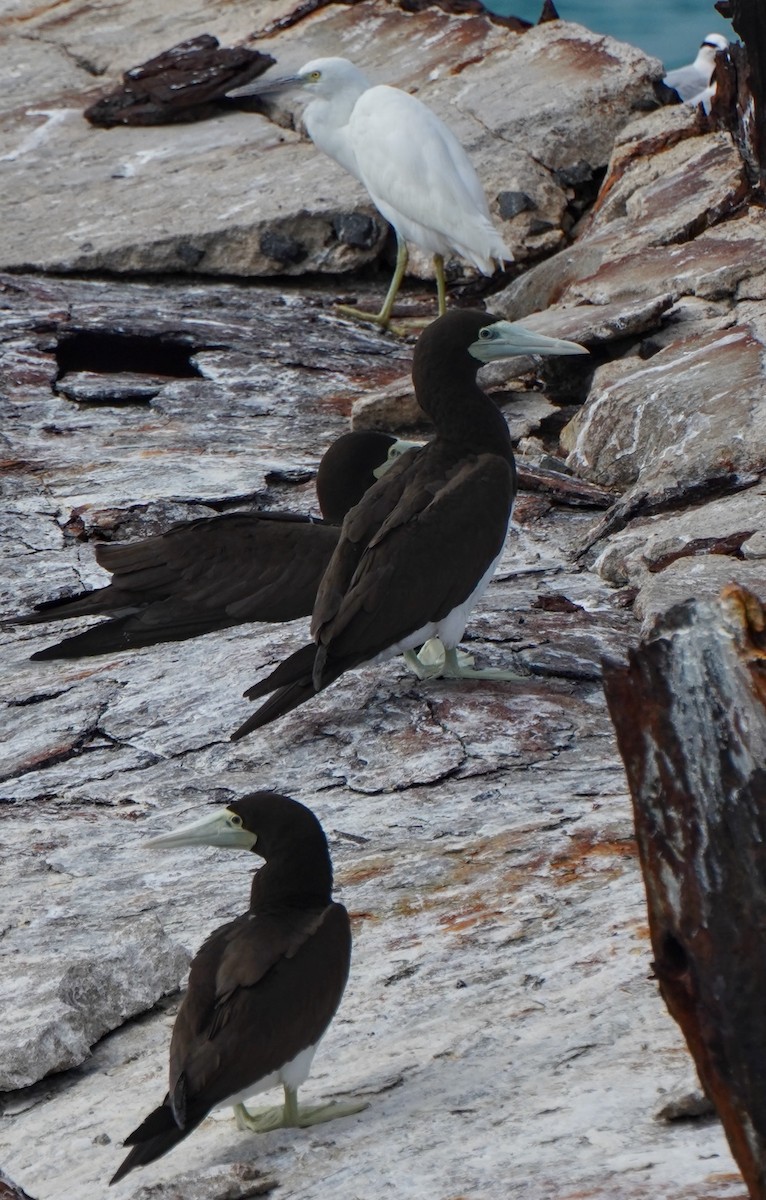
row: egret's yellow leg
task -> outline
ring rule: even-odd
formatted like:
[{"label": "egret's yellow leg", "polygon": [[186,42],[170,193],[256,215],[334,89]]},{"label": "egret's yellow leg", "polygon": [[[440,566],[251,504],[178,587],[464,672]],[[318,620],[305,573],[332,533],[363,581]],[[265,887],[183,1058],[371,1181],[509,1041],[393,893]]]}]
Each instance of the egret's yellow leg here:
[{"label": "egret's yellow leg", "polygon": [[447,308],[446,299],[446,283],[444,269],[444,261],[443,256],[438,254],[433,257],[434,268],[436,276],[437,290],[438,316],[443,316],[446,312]]},{"label": "egret's yellow leg", "polygon": [[408,261],[408,251],[405,241],[397,234],[397,254],[395,270],[385,299],[382,308],[377,314],[371,313],[348,306],[337,305],[337,312],[353,319],[372,322],[378,324],[385,329],[389,328],[394,303],[404,277]]}]

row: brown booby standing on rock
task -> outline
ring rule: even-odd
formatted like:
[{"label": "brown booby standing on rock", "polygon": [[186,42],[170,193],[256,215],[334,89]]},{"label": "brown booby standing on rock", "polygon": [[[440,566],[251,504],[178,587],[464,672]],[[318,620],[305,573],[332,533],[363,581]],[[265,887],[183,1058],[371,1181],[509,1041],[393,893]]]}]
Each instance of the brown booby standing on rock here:
[{"label": "brown booby standing on rock", "polygon": [[134,542],[97,545],[96,561],[114,576],[109,586],[38,604],[34,613],[14,619],[19,623],[32,624],[87,615],[111,614],[112,618],[31,655],[32,660],[76,658],[189,638],[250,621],[284,622],[311,615],[319,583],[338,541],[340,523],[348,510],[411,443],[401,442],[387,434],[369,431],[345,433],[330,446],[321,460],[315,485],[323,520],[295,514],[275,512],[225,514],[178,524],[164,533]]},{"label": "brown booby standing on rock", "polygon": [[[111,1180],[113,1184],[135,1168],[154,1161],[186,1137],[213,1108],[233,1104],[240,1128],[263,1132],[283,1127],[306,1127],[363,1110],[368,1104],[357,1101],[299,1107],[297,1092],[307,1078],[316,1048],[338,1007],[348,978],[351,948],[350,921],[344,906],[332,900],[332,867],[324,831],[312,811],[289,797],[257,791],[198,823],[149,840],[146,845],[160,848],[205,845],[250,849],[266,860],[253,879],[249,911],[210,934],[192,962],[187,991],[180,1007],[171,1038],[169,1090],[163,1102],[124,1142],[133,1147]],[[245,1097],[282,1084],[285,1105],[253,1115],[243,1105]]]},{"label": "brown booby standing on rock", "polygon": [[346,516],[337,548],[321,582],[312,619],[313,643],[301,648],[246,693],[250,699],[275,694],[232,735],[235,740],[301,704],[350,669],[364,663],[380,662],[402,651],[418,674],[412,649],[437,636],[446,650],[442,674],[455,678],[518,678],[502,670],[473,670],[460,665],[456,652],[470,611],[483,594],[503,553],[516,487],[515,464],[506,420],[475,380],[480,364],[516,355],[551,355],[588,353],[579,344],[543,336],[479,310],[454,310],[434,321],[421,335],[414,349],[413,380],[418,401],[435,425],[436,435],[423,449],[407,451]]}]

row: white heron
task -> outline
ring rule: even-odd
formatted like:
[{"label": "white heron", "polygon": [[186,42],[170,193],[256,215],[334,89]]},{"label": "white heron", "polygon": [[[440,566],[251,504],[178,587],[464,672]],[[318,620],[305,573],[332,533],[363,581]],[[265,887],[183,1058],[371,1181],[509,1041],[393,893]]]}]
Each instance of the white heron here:
[{"label": "white heron", "polygon": [[711,84],[717,52],[729,49],[729,42],[723,34],[711,33],[702,42],[694,62],[668,72],[664,79],[664,83],[675,90],[682,101],[695,106],[699,103],[703,103],[706,111],[709,111],[709,103],[712,93]]},{"label": "white heron", "polygon": [[397,239],[396,268],[383,305],[377,314],[343,307],[340,312],[387,327],[408,261],[407,241],[416,244],[433,256],[437,285],[439,316],[446,311],[444,256],[456,252],[486,275],[491,275],[497,263],[514,258],[490,219],[487,200],[476,172],[454,134],[425,104],[403,90],[387,85],[372,85],[364,72],[344,58],[330,57],[309,61],[296,74],[240,89],[239,94],[265,94],[301,88],[310,99],[302,118],[312,142],[364,185],[376,207],[394,228]]}]

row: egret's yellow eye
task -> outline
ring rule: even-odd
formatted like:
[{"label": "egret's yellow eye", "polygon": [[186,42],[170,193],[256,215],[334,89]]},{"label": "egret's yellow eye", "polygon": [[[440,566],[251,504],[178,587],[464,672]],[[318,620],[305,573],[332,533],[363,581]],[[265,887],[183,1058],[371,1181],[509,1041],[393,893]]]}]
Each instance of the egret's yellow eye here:
[{"label": "egret's yellow eye", "polygon": [[318,81],[321,77],[321,71],[316,70],[309,73],[308,78],[310,81],[314,82]]}]

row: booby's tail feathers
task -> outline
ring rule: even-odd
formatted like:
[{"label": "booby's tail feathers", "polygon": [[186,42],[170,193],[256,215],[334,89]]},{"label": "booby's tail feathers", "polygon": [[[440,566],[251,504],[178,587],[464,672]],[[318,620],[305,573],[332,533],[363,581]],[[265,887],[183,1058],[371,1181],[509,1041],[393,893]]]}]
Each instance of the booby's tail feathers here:
[{"label": "booby's tail feathers", "polygon": [[305,645],[282,662],[265,678],[244,693],[245,697],[252,700],[271,694],[269,699],[244,723],[230,736],[233,741],[239,740],[247,734],[295,708],[317,693],[312,680],[317,647],[313,642]]},{"label": "booby's tail feathers", "polygon": [[306,678],[311,679],[317,650],[316,644],[312,642],[305,645],[284,660],[266,677],[244,692],[244,696],[249,699],[254,700]]},{"label": "booby's tail feathers", "polygon": [[[32,612],[14,616],[7,623],[28,625],[48,622],[53,620],[74,618],[86,615],[94,615],[119,609],[121,595],[110,584],[102,588],[86,590],[76,594],[36,603]],[[129,597],[124,596],[123,610],[129,610],[134,607]]]},{"label": "booby's tail feathers", "polygon": [[314,696],[317,692],[310,677],[279,689],[242,725],[231,735],[231,740],[236,742],[254,730],[263,726],[297,707]]},{"label": "booby's tail feathers", "polygon": [[201,1121],[206,1115],[204,1111],[190,1118],[188,1112],[185,1126],[179,1129],[169,1103],[165,1103],[154,1110],[126,1139],[124,1145],[133,1147],[111,1179],[110,1185],[117,1182],[134,1169],[147,1164],[158,1158],[187,1136]]}]

